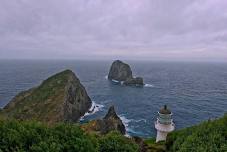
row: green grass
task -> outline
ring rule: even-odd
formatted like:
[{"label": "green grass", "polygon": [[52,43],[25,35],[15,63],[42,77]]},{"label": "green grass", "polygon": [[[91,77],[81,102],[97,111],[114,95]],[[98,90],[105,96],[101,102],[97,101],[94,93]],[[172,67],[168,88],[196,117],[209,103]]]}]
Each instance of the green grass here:
[{"label": "green grass", "polygon": [[152,137],[154,138],[148,138],[144,140],[145,144],[147,144],[148,148],[151,152],[165,152],[165,142],[160,142],[156,143],[156,138]]},{"label": "green grass", "polygon": [[154,137],[152,138],[148,138],[144,140],[145,143],[149,145],[155,144],[156,143],[156,139]]}]

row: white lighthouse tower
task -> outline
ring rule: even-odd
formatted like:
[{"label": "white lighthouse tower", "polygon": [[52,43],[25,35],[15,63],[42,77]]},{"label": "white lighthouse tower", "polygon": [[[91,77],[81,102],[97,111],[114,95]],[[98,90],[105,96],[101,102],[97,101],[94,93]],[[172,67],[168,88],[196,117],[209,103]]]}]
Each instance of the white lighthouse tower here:
[{"label": "white lighthouse tower", "polygon": [[162,141],[165,141],[168,133],[173,131],[175,128],[175,126],[173,122],[172,116],[172,112],[168,109],[167,108],[166,104],[158,113],[158,117],[156,122],[155,123],[155,127],[157,131],[156,143],[157,142]]}]

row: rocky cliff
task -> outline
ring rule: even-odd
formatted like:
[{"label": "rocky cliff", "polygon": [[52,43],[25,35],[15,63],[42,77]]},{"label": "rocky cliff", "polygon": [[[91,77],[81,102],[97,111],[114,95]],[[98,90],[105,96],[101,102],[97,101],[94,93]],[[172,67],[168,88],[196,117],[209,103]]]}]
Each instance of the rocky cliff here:
[{"label": "rocky cliff", "polygon": [[139,77],[133,78],[132,71],[129,65],[119,60],[117,60],[112,63],[108,76],[108,79],[111,80],[115,80],[120,82],[123,81],[123,84],[127,85],[131,85],[140,86],[144,85],[143,80],[143,78]]},{"label": "rocky cliff", "polygon": [[50,123],[65,121],[70,121],[74,122],[78,120],[81,116],[85,114],[91,106],[91,100],[86,91],[84,87],[76,76],[73,72],[69,70],[64,71],[56,74],[50,77],[46,80],[39,86],[20,93],[16,96],[5,106],[1,112],[1,115],[8,118],[14,118],[22,120],[28,120],[32,119],[35,120],[42,121],[52,124]]},{"label": "rocky cliff", "polygon": [[122,134],[125,134],[126,132],[125,126],[124,125],[122,121],[116,113],[114,107],[115,106],[111,106],[108,111],[108,112],[103,119],[94,120],[89,122],[89,123],[82,125],[82,127],[85,131],[90,132],[95,132],[103,134],[105,134],[111,131],[118,131]]},{"label": "rocky cliff", "polygon": [[133,85],[138,86],[143,86],[144,85],[143,78],[139,77],[135,77],[137,78],[130,78],[126,80],[123,84],[128,85],[132,85],[135,86]]}]

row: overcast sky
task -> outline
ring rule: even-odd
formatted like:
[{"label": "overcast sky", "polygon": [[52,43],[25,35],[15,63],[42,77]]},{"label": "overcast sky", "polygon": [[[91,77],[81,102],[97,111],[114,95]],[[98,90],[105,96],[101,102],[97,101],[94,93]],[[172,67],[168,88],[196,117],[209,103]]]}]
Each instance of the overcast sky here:
[{"label": "overcast sky", "polygon": [[227,0],[0,0],[0,58],[54,59],[117,59],[160,60],[201,60],[222,61],[227,60]]}]

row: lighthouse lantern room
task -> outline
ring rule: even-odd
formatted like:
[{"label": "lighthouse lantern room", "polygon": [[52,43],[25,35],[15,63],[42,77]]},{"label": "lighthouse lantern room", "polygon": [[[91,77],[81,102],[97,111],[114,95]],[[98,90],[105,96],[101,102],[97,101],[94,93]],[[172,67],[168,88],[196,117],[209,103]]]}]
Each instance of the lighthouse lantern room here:
[{"label": "lighthouse lantern room", "polygon": [[168,133],[173,131],[175,128],[175,126],[173,122],[172,116],[172,112],[168,109],[166,105],[158,112],[158,117],[156,122],[155,123],[155,127],[157,131],[157,133],[156,142],[163,141],[165,141]]}]

